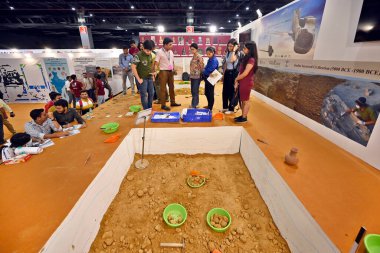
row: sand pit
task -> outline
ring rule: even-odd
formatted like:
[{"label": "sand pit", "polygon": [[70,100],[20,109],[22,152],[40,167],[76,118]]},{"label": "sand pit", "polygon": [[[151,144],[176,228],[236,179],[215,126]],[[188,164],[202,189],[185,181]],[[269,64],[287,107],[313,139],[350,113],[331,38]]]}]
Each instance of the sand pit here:
[{"label": "sand pit", "polygon": [[[208,252],[216,248],[223,253],[291,252],[276,227],[267,208],[258,191],[240,155],[177,155],[151,155],[146,157],[150,163],[148,168],[144,170],[130,169],[121,186],[120,190],[103,218],[99,232],[89,252],[113,252],[133,252],[144,253],[167,252],[181,252],[181,249],[163,248],[158,245],[162,242],[173,242],[180,243],[184,238],[186,245],[185,252],[193,253]],[[206,223],[206,215],[209,210],[217,207],[224,208],[230,213],[232,220],[231,225],[225,233],[214,232]],[[171,228],[164,222],[162,215],[164,208],[171,203],[179,203],[186,208],[188,215],[186,222],[180,228]],[[200,170],[207,179],[206,184],[199,188],[190,188],[185,182],[193,169]],[[139,159],[138,154],[135,159]]]}]

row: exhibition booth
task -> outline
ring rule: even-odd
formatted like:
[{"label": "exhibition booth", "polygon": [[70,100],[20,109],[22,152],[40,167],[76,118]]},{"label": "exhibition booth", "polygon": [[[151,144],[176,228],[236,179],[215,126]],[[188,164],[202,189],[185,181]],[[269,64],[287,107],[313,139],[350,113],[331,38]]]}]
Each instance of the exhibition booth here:
[{"label": "exhibition booth", "polygon": [[[0,177],[0,191],[9,193],[1,199],[0,221],[4,230],[0,234],[0,252],[161,252],[160,243],[185,241],[184,252],[210,252],[213,245],[223,252],[347,252],[356,247],[355,239],[361,227],[365,227],[369,233],[380,234],[380,204],[376,200],[380,191],[380,124],[369,126],[359,124],[356,115],[347,112],[361,96],[378,116],[380,110],[380,41],[358,41],[363,0],[300,0],[291,3],[230,33],[140,33],[139,40],[152,39],[160,49],[164,37],[171,37],[174,41],[176,79],[180,81],[184,72],[189,72],[189,44],[197,42],[203,55],[207,46],[215,46],[219,62],[225,53],[227,41],[235,37],[241,45],[250,40],[257,42],[259,54],[259,68],[255,76],[255,86],[251,93],[251,107],[248,124],[238,127],[230,116],[204,123],[155,123],[148,121],[146,125],[136,123],[136,116],[126,116],[129,107],[139,103],[139,97],[117,96],[96,109],[86,128],[78,135],[54,141],[55,145],[25,163],[4,167]],[[45,103],[51,90],[61,91],[67,74],[95,73],[95,66],[100,66],[106,73],[115,94],[122,91],[121,76],[118,60],[121,49],[102,50],[96,49],[46,50],[0,50],[0,88],[6,101],[12,103]],[[223,233],[216,233],[207,226],[204,206],[231,209],[230,229]],[[166,205],[177,202],[188,208],[187,220],[181,228],[171,228],[165,224],[162,213]],[[241,156],[245,170],[235,169],[234,165],[219,163],[202,163],[201,155],[223,155],[225,159],[234,154]],[[185,183],[189,172],[196,169],[203,171],[207,177],[206,185],[198,189],[190,188]],[[118,141],[109,144],[103,143],[108,136],[98,128],[112,120],[119,124]],[[292,147],[298,147],[298,166],[290,166],[284,163],[284,157]],[[141,155],[143,134],[145,155],[150,164],[143,170],[136,169],[134,163]],[[245,197],[243,188],[256,189],[259,194],[253,198]],[[120,208],[127,216],[126,221],[112,216]],[[143,230],[128,225],[133,219],[147,229]],[[199,157],[199,163],[189,164],[185,161],[194,155]],[[200,203],[204,193],[214,197],[208,203]],[[262,198],[264,205],[258,209],[252,201]],[[177,98],[186,107],[189,98],[183,95]],[[229,177],[236,181],[231,185],[221,185]],[[133,205],[136,210],[131,218],[128,212]],[[228,173],[218,173],[218,166],[223,167]],[[175,192],[165,192],[171,187],[177,187]],[[361,242],[358,252],[366,252]],[[159,111],[159,105],[153,105],[153,111]],[[173,160],[159,161],[160,156]],[[176,168],[171,174],[165,168]],[[186,164],[184,168],[177,168],[178,164]],[[124,191],[128,197],[120,198]],[[235,196],[238,186],[241,191]],[[246,233],[239,233],[241,227]]]}]

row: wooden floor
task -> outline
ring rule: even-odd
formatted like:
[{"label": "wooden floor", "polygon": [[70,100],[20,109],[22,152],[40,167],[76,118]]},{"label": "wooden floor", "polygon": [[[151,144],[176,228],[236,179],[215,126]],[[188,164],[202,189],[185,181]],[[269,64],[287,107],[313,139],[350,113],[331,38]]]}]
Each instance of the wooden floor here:
[{"label": "wooden floor", "polygon": [[[371,232],[380,234],[380,201],[378,201],[380,192],[380,172],[291,119],[259,100],[252,98],[252,106],[248,117],[249,122],[243,125],[253,138],[265,140],[268,144],[256,142],[307,209],[326,233],[342,252],[348,252],[360,227],[364,226]],[[130,105],[139,104],[139,97],[124,96],[117,97],[96,110],[96,117],[88,122],[89,127],[81,130],[81,134],[63,139],[55,139],[56,146],[47,148],[42,154],[35,156],[25,164],[0,167],[0,252],[37,252],[60,224],[93,179],[119,144],[104,144],[103,141],[107,136],[98,129],[103,123],[115,121],[120,123],[119,133],[124,137],[134,126],[134,119],[116,116],[126,114]],[[23,124],[29,120],[29,111],[34,108],[41,108],[41,105],[32,105],[18,104],[12,106],[17,118],[11,119],[18,131],[23,130]],[[148,123],[148,127],[189,127],[198,126],[209,127],[233,125],[233,114],[224,120],[210,123],[188,124],[158,124]],[[298,147],[300,162],[297,168],[286,166],[283,161],[285,153],[293,146]],[[177,102],[181,102],[185,108],[190,104],[190,96],[178,96]],[[216,109],[221,107],[221,93],[219,87],[216,91]],[[202,95],[201,104],[205,106],[205,99]],[[90,160],[84,165],[90,154]],[[154,109],[160,109],[155,104]]]}]

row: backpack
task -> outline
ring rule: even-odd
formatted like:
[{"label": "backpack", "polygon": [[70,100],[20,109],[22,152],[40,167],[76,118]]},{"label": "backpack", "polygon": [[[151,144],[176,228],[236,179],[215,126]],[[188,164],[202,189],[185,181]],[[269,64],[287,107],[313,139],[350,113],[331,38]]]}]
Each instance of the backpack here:
[{"label": "backpack", "polygon": [[182,80],[185,81],[189,81],[190,79],[190,75],[186,72],[185,71],[182,75]]}]

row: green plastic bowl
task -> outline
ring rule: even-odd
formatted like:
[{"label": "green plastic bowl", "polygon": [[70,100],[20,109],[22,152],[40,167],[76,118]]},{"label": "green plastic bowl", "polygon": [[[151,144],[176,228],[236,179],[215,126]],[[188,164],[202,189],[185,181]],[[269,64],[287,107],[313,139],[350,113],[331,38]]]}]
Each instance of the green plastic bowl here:
[{"label": "green plastic bowl", "polygon": [[[230,214],[225,209],[219,208],[213,208],[215,209],[211,209],[207,214],[207,215],[206,219],[207,223],[211,228],[212,229],[217,232],[225,232],[230,226],[232,222],[232,220]],[[218,214],[220,215],[227,216],[229,220],[228,225],[224,228],[217,228],[211,225],[211,218],[213,214]]]},{"label": "green plastic bowl", "polygon": [[190,175],[187,179],[187,183],[190,187],[194,188],[198,188],[202,186],[206,183],[206,179],[204,177],[202,183],[199,185],[192,185],[190,181],[190,180],[192,176]]},{"label": "green plastic bowl", "polygon": [[[164,210],[163,214],[163,218],[166,224],[169,226],[174,228],[179,227],[184,224],[187,218],[187,212],[185,208],[181,205],[177,203],[171,203],[173,204],[169,204]],[[181,216],[183,220],[182,221],[181,223],[177,224],[172,224],[168,221],[168,217],[169,215],[174,216],[172,217],[176,218],[179,216]]]},{"label": "green plastic bowl", "polygon": [[141,111],[141,106],[139,105],[133,105],[129,107],[129,110],[132,112],[137,112]]},{"label": "green plastic bowl", "polygon": [[104,133],[113,133],[117,131],[119,127],[119,123],[113,122],[109,123],[108,123],[101,126],[101,130],[102,129]]},{"label": "green plastic bowl", "polygon": [[366,249],[368,252],[369,253],[380,253],[380,235],[376,234],[369,234],[365,236],[364,242]]}]

